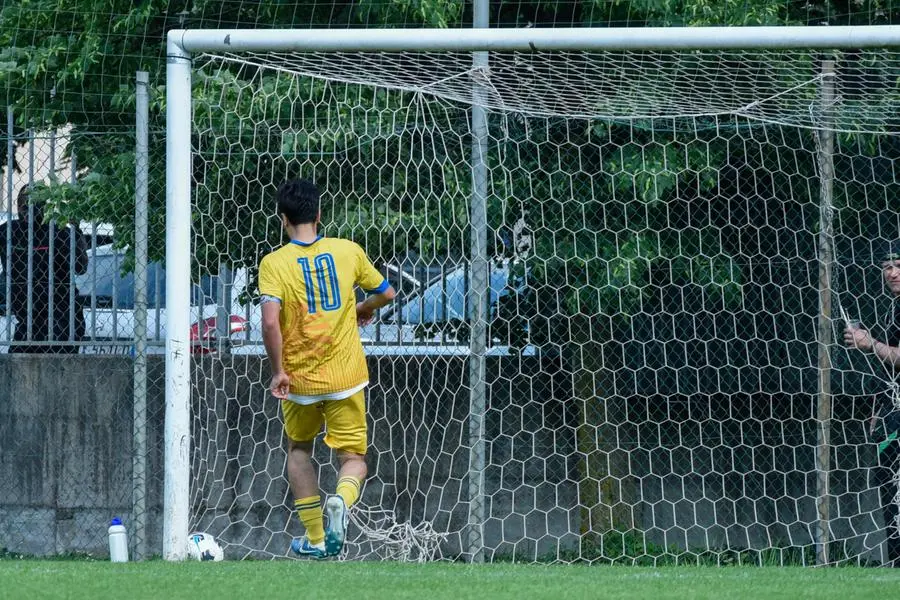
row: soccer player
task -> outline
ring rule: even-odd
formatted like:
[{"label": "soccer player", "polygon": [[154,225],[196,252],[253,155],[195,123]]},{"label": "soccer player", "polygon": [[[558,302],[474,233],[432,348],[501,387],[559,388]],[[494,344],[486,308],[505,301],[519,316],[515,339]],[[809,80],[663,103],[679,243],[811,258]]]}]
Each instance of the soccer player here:
[{"label": "soccer player", "polygon": [[[877,465],[871,472],[873,483],[879,490],[885,523],[887,559],[887,565],[900,568],[900,529],[898,525],[897,484],[894,480],[896,473],[900,472],[900,408],[894,403],[900,400],[893,392],[883,395],[871,422],[870,433],[878,436]],[[894,299],[890,320],[887,324],[885,341],[875,339],[870,332],[857,326],[847,326],[844,333],[845,344],[849,347],[872,353],[896,378],[900,373],[900,239],[888,245],[879,257],[886,286]]]},{"label": "soccer player", "polygon": [[[259,284],[261,296],[263,339],[272,370],[271,393],[282,401],[285,432],[288,438],[287,470],[297,514],[307,533],[290,545],[296,554],[319,558],[340,554],[346,535],[348,509],[358,500],[367,469],[365,461],[367,438],[364,390],[368,383],[368,370],[357,326],[371,322],[375,311],[392,301],[396,292],[375,268],[360,246],[351,241],[320,236],[317,229],[320,219],[319,190],[307,180],[288,180],[277,191],[277,209],[290,242],[264,257],[259,266]],[[328,496],[325,506],[326,531],[317,478],[311,459],[314,439],[325,425],[324,443],[336,451],[341,466],[335,495]],[[357,286],[370,294],[363,302],[355,303]]]}]

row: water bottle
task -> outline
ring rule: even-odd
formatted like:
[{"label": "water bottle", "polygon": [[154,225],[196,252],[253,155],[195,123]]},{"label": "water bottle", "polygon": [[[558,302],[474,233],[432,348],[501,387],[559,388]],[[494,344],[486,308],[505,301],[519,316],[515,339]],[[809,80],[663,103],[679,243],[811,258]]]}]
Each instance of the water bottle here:
[{"label": "water bottle", "polygon": [[117,517],[112,519],[108,530],[109,538],[110,558],[111,562],[128,562],[128,550],[126,529],[120,518]]}]

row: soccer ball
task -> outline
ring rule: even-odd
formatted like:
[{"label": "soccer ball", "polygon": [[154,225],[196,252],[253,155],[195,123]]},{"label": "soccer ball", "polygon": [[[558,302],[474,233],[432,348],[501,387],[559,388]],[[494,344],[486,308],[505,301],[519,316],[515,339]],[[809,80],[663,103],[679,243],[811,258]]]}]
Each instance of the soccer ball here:
[{"label": "soccer ball", "polygon": [[217,543],[212,535],[204,532],[194,532],[189,535],[188,542],[188,554],[190,558],[199,561],[220,561],[224,560],[224,551]]}]

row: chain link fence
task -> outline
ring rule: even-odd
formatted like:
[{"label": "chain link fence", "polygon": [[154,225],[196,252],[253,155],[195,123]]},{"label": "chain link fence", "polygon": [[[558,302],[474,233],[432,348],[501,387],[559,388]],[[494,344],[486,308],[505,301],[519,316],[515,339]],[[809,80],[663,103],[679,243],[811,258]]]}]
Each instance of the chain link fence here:
[{"label": "chain link fence", "polygon": [[[164,363],[160,360],[165,306],[164,274],[159,261],[147,262],[148,131],[147,84],[145,73],[135,88],[142,98],[137,125],[117,131],[93,131],[70,127],[50,128],[8,109],[4,140],[7,160],[2,175],[2,223],[0,227],[0,295],[2,302],[0,337],[5,391],[0,402],[4,462],[0,468],[0,545],[4,552],[26,555],[105,554],[108,522],[117,515],[128,525],[132,557],[139,559],[158,552],[161,508],[162,464],[161,424],[164,404]],[[97,144],[120,148],[134,157],[138,167],[130,182],[99,198],[90,190],[96,177],[91,160]],[[123,236],[114,224],[100,219],[106,204],[131,213],[135,229]]]}]

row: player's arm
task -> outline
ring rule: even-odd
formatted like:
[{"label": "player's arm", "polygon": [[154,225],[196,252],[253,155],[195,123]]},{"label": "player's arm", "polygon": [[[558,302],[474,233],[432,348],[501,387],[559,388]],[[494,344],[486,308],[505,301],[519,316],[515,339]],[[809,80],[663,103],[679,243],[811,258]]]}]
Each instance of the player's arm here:
[{"label": "player's arm", "polygon": [[847,327],[844,334],[845,344],[849,347],[855,347],[861,350],[873,352],[877,358],[886,364],[896,369],[900,369],[900,347],[891,346],[874,338],[869,331],[858,327]]},{"label": "player's arm", "polygon": [[369,323],[373,320],[375,311],[383,307],[392,302],[396,295],[394,288],[388,284],[384,291],[371,293],[364,301],[357,303],[356,309],[357,315],[357,320],[360,325],[365,325]]},{"label": "player's arm", "polygon": [[877,357],[889,366],[892,366],[896,369],[900,369],[900,347],[895,347],[879,341],[872,338],[872,350]]},{"label": "player's arm", "polygon": [[262,327],[263,339],[270,365],[273,375],[283,370],[282,365],[282,348],[283,340],[280,325],[280,301],[271,297],[264,296],[261,300],[262,304]]},{"label": "player's arm", "polygon": [[289,390],[290,380],[283,367],[283,339],[280,324],[281,305],[283,294],[271,265],[264,259],[260,265],[259,276],[259,281],[261,296],[260,300],[262,316],[262,333],[263,341],[270,364],[272,375],[270,390],[275,397],[286,398]]},{"label": "player's arm", "polygon": [[357,269],[355,283],[369,295],[364,301],[357,303],[356,310],[358,324],[363,325],[368,324],[374,317],[375,311],[385,306],[394,300],[396,293],[394,289],[374,266],[368,258],[362,248],[357,246],[358,253],[357,258]]}]

